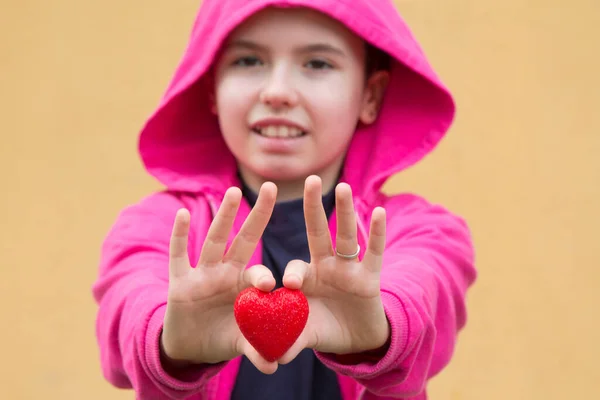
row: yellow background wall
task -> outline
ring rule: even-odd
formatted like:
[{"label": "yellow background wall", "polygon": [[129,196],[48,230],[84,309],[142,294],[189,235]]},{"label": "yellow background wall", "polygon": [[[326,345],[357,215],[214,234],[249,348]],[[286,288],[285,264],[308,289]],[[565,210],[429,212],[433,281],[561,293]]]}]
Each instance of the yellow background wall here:
[{"label": "yellow background wall", "polygon": [[[502,0],[397,0],[397,4],[418,37],[438,72],[456,94],[459,108],[456,124],[437,152],[416,167],[389,182],[388,191],[413,190],[464,215],[471,224],[477,248],[480,278],[469,295],[469,324],[460,337],[453,363],[430,384],[431,399],[491,400],[500,399],[600,399],[600,313],[600,256],[600,42],[600,2],[593,0]],[[158,101],[183,50],[198,1],[149,1],[0,0],[0,112],[1,118],[0,275],[0,399],[134,399],[133,393],[114,389],[101,377],[94,333],[95,307],[89,289],[96,275],[99,244],[120,209],[158,187],[143,171],[136,154],[136,135],[144,119]]]}]

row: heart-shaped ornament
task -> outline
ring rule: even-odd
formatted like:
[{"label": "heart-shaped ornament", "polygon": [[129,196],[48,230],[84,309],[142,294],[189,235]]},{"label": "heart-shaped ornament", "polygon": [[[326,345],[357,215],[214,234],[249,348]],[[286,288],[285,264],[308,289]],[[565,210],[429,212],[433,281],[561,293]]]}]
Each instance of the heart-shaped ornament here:
[{"label": "heart-shaped ornament", "polygon": [[308,319],[309,307],[307,299],[300,290],[293,290],[286,288],[280,288],[271,292],[264,292],[256,288],[252,287],[244,290],[237,296],[234,306],[234,315],[241,332],[251,345],[269,362],[276,361],[292,346],[302,332]]}]

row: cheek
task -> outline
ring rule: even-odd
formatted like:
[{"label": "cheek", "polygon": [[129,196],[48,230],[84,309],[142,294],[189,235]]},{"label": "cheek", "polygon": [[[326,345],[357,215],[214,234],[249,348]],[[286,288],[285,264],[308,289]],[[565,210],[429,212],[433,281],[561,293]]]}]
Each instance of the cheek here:
[{"label": "cheek", "polygon": [[225,78],[219,82],[216,88],[216,102],[217,110],[220,115],[240,115],[248,111],[252,104],[253,92],[253,87],[249,82],[236,78],[233,77],[229,78]]},{"label": "cheek", "polygon": [[240,135],[244,130],[247,114],[250,109],[247,90],[247,86],[240,84],[238,79],[228,78],[222,80],[216,85],[215,98],[217,116],[221,132],[230,149],[235,152],[235,149],[240,145],[239,141]]},{"label": "cheek", "polygon": [[346,82],[341,83],[337,83],[330,85],[317,85],[309,91],[309,96],[312,107],[312,111],[315,122],[329,126],[337,126],[340,128],[350,129],[353,131],[359,115],[362,103],[362,89]]},{"label": "cheek", "polygon": [[362,98],[363,86],[364,82],[358,78],[353,71],[348,71],[350,72],[333,74],[327,79],[314,81],[309,85],[304,85],[311,88],[306,95],[311,96],[313,101],[321,103],[321,107],[325,107],[336,114],[341,114],[356,110],[360,105]]}]

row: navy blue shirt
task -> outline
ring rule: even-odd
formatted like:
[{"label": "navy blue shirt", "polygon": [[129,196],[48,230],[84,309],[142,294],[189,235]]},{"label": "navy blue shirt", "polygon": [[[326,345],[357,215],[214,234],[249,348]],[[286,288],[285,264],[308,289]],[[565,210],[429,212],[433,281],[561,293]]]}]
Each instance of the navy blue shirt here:
[{"label": "navy blue shirt", "polygon": [[[291,363],[279,366],[277,371],[271,375],[261,373],[243,356],[231,400],[257,400],[261,399],[278,400],[341,400],[341,395],[336,374],[324,365],[316,358],[312,349],[304,349]],[[292,259],[299,259],[309,263],[310,259],[303,208],[303,199],[276,203],[272,216],[263,235],[263,264],[273,272],[277,288],[282,287],[282,280],[286,266]],[[335,202],[335,190],[323,196],[324,207],[328,217],[333,213]],[[254,206],[258,195],[244,185],[241,190],[251,206]]]}]

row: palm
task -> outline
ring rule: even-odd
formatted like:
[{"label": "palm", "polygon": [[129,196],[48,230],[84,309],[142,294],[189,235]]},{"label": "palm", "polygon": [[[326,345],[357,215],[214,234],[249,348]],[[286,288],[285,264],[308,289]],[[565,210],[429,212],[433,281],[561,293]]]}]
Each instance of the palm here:
[{"label": "palm", "polygon": [[[297,342],[281,362],[289,362],[303,347],[310,347],[320,351],[342,354],[360,352],[382,346],[389,334],[388,327],[380,296],[380,272],[382,255],[385,244],[385,214],[382,209],[375,209],[371,223],[371,231],[368,247],[362,260],[356,258],[348,259],[337,256],[333,250],[326,217],[322,206],[319,180],[310,178],[307,182],[305,197],[305,213],[311,258],[311,263],[293,261],[286,269],[284,284],[291,288],[301,288],[309,300],[310,312],[306,328]],[[337,249],[343,254],[353,254],[357,248],[356,223],[350,189],[347,185],[339,185],[336,189],[336,209],[338,226],[336,241]]]},{"label": "palm", "polygon": [[[191,332],[195,332],[198,338],[202,337],[207,327],[221,333],[222,343],[230,345],[222,352],[223,357],[235,357],[235,343],[239,334],[236,328],[231,310],[231,306],[235,300],[235,291],[239,284],[240,273],[229,265],[223,264],[209,270],[199,267],[189,269],[187,274],[176,278],[170,282],[168,306],[172,312],[174,318],[182,319],[186,316],[201,316],[201,318],[187,318],[189,322],[186,328]],[[188,353],[188,358],[210,362],[216,362],[223,361],[216,358],[207,357],[207,347],[216,347],[212,341],[203,341],[203,345],[197,345],[192,352]]]},{"label": "palm", "polygon": [[357,262],[345,263],[341,266],[339,260],[334,256],[332,256],[311,265],[315,271],[314,275],[310,275],[303,285],[303,291],[308,295],[313,295],[325,299],[329,299],[337,301],[341,301],[340,296],[362,299],[369,299],[379,296],[379,274],[360,267]]},{"label": "palm", "polygon": [[192,305],[197,304],[202,304],[207,301],[210,301],[217,304],[231,304],[235,298],[238,287],[240,283],[240,272],[237,268],[225,263],[219,263],[215,268],[209,270],[202,268],[190,268],[185,275],[171,280],[170,285],[170,292],[169,301],[176,303],[180,303]]},{"label": "palm", "polygon": [[274,372],[276,365],[266,362],[243,338],[234,319],[233,306],[237,294],[245,288],[252,285],[264,290],[271,290],[276,284],[270,271],[264,265],[245,268],[270,217],[276,196],[276,189],[273,184],[262,187],[257,202],[229,249],[225,251],[230,231],[239,205],[241,193],[235,189],[227,192],[222,205],[212,223],[203,246],[198,264],[195,268],[190,267],[187,251],[189,216],[186,212],[178,212],[171,237],[169,291],[162,339],[165,351],[170,358],[202,363],[214,363],[231,359],[243,353],[263,372]]}]

